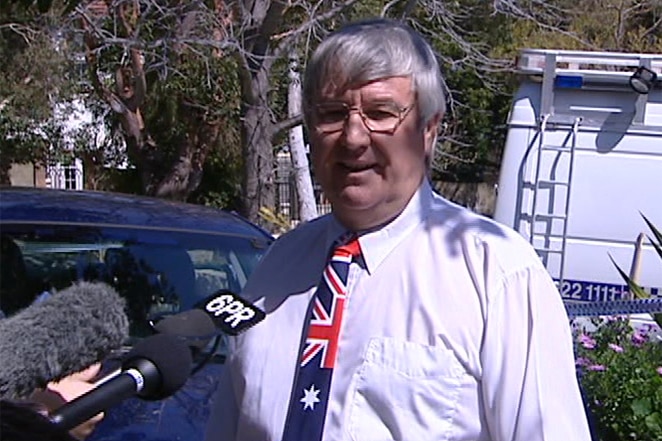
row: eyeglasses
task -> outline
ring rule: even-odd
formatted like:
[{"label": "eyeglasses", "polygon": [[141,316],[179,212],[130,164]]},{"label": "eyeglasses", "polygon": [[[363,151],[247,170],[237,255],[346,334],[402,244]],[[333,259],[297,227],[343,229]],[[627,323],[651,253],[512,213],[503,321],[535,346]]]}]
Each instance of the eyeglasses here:
[{"label": "eyeglasses", "polygon": [[355,106],[351,107],[342,102],[327,102],[315,106],[314,125],[321,133],[330,133],[343,130],[344,126],[352,111],[357,111],[369,132],[374,133],[380,133],[393,134],[409,112],[414,107],[415,102],[405,107],[401,107],[394,103],[369,103],[362,107]]}]

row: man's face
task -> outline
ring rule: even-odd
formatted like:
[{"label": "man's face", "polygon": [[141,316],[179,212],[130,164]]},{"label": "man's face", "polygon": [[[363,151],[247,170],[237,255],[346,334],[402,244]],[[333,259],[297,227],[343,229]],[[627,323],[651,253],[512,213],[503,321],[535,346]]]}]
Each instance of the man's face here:
[{"label": "man's face", "polygon": [[[323,93],[312,110],[311,151],[316,178],[320,183],[325,195],[332,204],[335,216],[347,227],[353,230],[367,229],[389,221],[400,213],[419,186],[427,171],[426,156],[432,147],[438,121],[438,116],[424,127],[420,124],[417,105],[410,77],[390,77],[364,84],[340,93]],[[325,131],[320,129],[323,117],[317,109],[328,105],[337,107],[338,102],[352,108],[342,128],[336,131]],[[364,123],[364,117],[379,124],[380,114],[369,110],[381,108],[400,109],[397,127],[391,133],[371,132]],[[363,109],[363,117],[355,108]]]}]

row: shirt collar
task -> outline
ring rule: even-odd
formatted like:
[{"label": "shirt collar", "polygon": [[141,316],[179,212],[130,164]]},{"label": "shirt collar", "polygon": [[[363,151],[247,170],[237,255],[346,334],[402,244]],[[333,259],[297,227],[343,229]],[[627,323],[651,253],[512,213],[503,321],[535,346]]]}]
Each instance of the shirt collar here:
[{"label": "shirt collar", "polygon": [[[381,263],[400,242],[406,237],[408,233],[425,219],[430,207],[430,200],[432,196],[432,190],[428,180],[424,179],[422,184],[399,215],[389,223],[376,230],[363,233],[359,232],[359,241],[366,268],[369,273],[373,273]],[[332,219],[327,230],[325,249],[329,250],[336,239],[347,231],[332,215]]]}]

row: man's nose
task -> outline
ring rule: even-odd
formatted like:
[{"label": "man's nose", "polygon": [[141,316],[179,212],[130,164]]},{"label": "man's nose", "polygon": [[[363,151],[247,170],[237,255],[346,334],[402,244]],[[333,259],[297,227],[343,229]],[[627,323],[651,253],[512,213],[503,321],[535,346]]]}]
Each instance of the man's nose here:
[{"label": "man's nose", "polygon": [[343,136],[345,145],[350,148],[354,148],[363,146],[370,141],[370,133],[364,122],[359,110],[357,109],[351,109],[347,117],[343,130]]}]

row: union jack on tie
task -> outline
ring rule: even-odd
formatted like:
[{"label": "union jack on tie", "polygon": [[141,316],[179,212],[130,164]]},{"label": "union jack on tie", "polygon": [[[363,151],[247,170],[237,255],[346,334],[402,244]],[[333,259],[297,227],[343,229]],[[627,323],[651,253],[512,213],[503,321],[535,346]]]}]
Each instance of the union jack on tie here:
[{"label": "union jack on tie", "polygon": [[283,441],[321,441],[333,370],[335,364],[344,307],[347,296],[347,278],[352,260],[361,254],[358,239],[354,238],[346,244],[339,246],[335,249],[324,271],[322,279],[313,298],[305,330],[307,337],[302,346],[300,362],[295,380],[284,430]]}]

